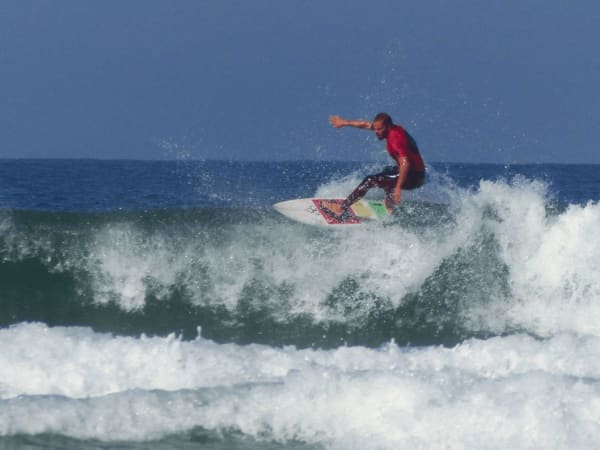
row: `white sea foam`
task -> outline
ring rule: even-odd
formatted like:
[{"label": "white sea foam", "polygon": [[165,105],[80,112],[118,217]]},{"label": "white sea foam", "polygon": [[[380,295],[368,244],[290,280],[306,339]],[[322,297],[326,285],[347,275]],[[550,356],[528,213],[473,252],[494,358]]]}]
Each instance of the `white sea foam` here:
[{"label": "white sea foam", "polygon": [[[600,227],[600,204],[590,202],[586,205],[570,205],[562,214],[548,215],[546,211],[546,190],[542,183],[517,179],[512,184],[482,181],[478,192],[466,198],[461,212],[472,221],[476,221],[491,231],[499,247],[499,256],[508,269],[510,288],[510,295],[497,298],[495,305],[485,305],[493,313],[487,317],[492,322],[503,321],[503,326],[520,327],[544,335],[549,335],[561,331],[573,331],[600,335],[600,244],[595,237],[596,230]],[[492,211],[491,217],[482,216],[482,211]]]},{"label": "white sea foam", "polygon": [[85,267],[92,275],[92,286],[95,302],[102,303],[115,302],[128,311],[144,307],[147,292],[153,288],[167,290],[176,283],[178,274],[185,268],[181,265],[187,262],[185,251],[181,254],[178,247],[174,246],[177,242],[160,235],[147,236],[131,224],[112,224],[96,232],[91,246],[92,252],[85,260]]},{"label": "white sea foam", "polygon": [[[448,286],[448,290],[461,290],[461,311],[466,326],[499,332],[517,327],[547,336],[559,330],[600,334],[600,247],[594,233],[600,226],[600,204],[572,205],[563,213],[547,215],[546,186],[541,182],[516,179],[510,182],[481,181],[479,188],[470,192],[448,187],[450,222],[414,227],[377,225],[322,235],[307,227],[285,224],[224,225],[218,237],[203,230],[201,224],[182,235],[168,233],[167,229],[145,231],[130,223],[111,223],[92,231],[86,240],[65,243],[65,250],[59,255],[42,236],[31,242],[20,237],[17,245],[9,238],[19,234],[10,220],[3,220],[3,227],[8,230],[5,242],[12,242],[14,259],[35,255],[50,262],[50,270],[77,270],[85,275],[81,282],[88,283],[95,301],[101,303],[112,301],[127,311],[144,307],[149,293],[159,298],[167,297],[174,288],[182,289],[192,303],[224,306],[234,312],[246,290],[257,283],[271,294],[256,297],[252,301],[265,303],[276,315],[279,307],[283,318],[292,314],[310,314],[316,320],[348,320],[347,311],[337,313],[325,300],[348,279],[357,281],[356,303],[356,315],[362,315],[372,306],[367,302],[375,295],[398,307],[407,294],[418,292],[429,278],[435,275],[445,261],[477,249],[487,238],[497,243],[492,257],[505,266],[508,292],[499,288],[486,270],[464,256],[464,265],[473,264],[461,285]],[[352,185],[358,180],[350,179],[323,189],[328,193]],[[280,289],[285,292],[285,302],[276,294]],[[471,282],[486,277],[487,281],[478,285]]]},{"label": "white sea foam", "polygon": [[22,324],[0,331],[0,390],[0,435],[58,433],[78,438],[145,440],[201,426],[209,430],[235,429],[257,438],[282,441],[295,439],[310,443],[322,443],[328,448],[593,448],[600,438],[600,337],[563,333],[543,341],[522,335],[481,340],[471,339],[453,348],[434,347],[406,349],[391,343],[380,348],[346,347],[330,350],[299,350],[293,347],[275,348],[258,345],[217,344],[201,338],[185,343],[174,337],[137,339],[98,334],[83,328],[49,328],[40,324]]},{"label": "white sea foam", "polygon": [[[349,320],[347,311],[338,311],[326,301],[347,280],[355,280],[355,313],[359,318],[373,306],[368,303],[374,297],[383,298],[395,307],[401,305],[407,294],[419,292],[429,279],[439,277],[444,263],[458,259],[467,268],[459,282],[439,290],[439,297],[457,292],[460,299],[459,311],[466,328],[498,332],[519,328],[545,336],[564,331],[600,335],[600,245],[594,234],[600,226],[600,204],[571,205],[562,212],[549,214],[546,187],[543,183],[517,178],[511,181],[482,181],[478,189],[465,191],[450,186],[447,190],[449,221],[412,227],[401,224],[374,224],[368,227],[325,234],[293,223],[267,221],[260,224],[224,224],[218,233],[205,230],[202,223],[191,224],[185,234],[169,233],[168,227],[144,231],[133,223],[111,223],[88,230],[83,239],[70,239],[69,233],[62,236],[60,249],[48,236],[22,234],[9,217],[2,217],[3,241],[8,259],[37,258],[52,271],[72,271],[82,291],[89,290],[97,303],[113,302],[126,311],[143,308],[149,295],[159,299],[168,298],[174,289],[178,289],[193,303],[225,307],[234,313],[250,288],[265,294],[252,296],[252,300],[285,319],[294,314],[310,315],[316,320]],[[503,280],[494,280],[494,272],[469,255],[483,252],[501,268]],[[484,242],[493,242],[484,249]]]}]

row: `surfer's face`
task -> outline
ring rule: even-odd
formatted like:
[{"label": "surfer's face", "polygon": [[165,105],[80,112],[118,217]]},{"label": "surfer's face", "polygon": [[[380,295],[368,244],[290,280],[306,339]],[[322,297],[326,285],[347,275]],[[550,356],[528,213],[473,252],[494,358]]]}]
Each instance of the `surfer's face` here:
[{"label": "surfer's face", "polygon": [[382,121],[378,121],[373,123],[373,129],[378,139],[381,140],[387,138],[388,133],[389,129]]}]

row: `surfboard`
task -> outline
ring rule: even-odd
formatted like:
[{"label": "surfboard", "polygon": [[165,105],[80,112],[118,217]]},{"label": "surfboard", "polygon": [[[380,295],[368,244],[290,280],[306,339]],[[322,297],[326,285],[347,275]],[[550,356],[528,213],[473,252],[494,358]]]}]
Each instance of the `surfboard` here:
[{"label": "surfboard", "polygon": [[352,205],[348,214],[343,217],[336,213],[339,209],[344,199],[303,198],[280,202],[273,205],[274,209],[286,217],[295,221],[310,225],[323,226],[352,226],[360,225],[377,220],[381,220],[390,215],[390,212],[385,205],[383,201],[375,201],[362,199]]}]

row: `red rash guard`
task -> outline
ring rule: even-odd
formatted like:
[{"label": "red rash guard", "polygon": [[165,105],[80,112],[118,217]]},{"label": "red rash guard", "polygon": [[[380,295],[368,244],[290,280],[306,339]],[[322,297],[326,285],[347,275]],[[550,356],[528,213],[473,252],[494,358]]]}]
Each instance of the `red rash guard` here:
[{"label": "red rash guard", "polygon": [[412,137],[399,125],[395,125],[388,131],[387,142],[387,150],[391,157],[396,161],[401,157],[407,157],[410,165],[409,167],[409,171],[414,172],[424,172],[425,168],[424,163],[421,157],[416,143]]}]

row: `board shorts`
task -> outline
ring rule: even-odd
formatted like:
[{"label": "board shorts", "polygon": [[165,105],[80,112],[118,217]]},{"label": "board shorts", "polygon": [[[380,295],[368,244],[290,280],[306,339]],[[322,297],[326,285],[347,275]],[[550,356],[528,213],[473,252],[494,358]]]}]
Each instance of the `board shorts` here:
[{"label": "board shorts", "polygon": [[[409,170],[402,186],[400,187],[404,190],[411,190],[420,187],[424,184],[425,180],[425,171],[411,171]],[[377,178],[381,178],[385,185],[385,182],[393,182],[392,188],[395,188],[395,184],[399,175],[397,166],[386,166],[383,171],[377,174],[371,175],[365,178],[373,177]]]},{"label": "board shorts", "polygon": [[[366,177],[343,203],[348,206],[354,203],[364,196],[370,188],[377,187],[383,189],[386,194],[386,198],[390,199],[396,186],[397,180],[399,175],[397,166],[386,166],[383,171]],[[411,190],[422,186],[425,181],[425,172],[417,171],[409,171],[405,180],[401,188],[403,190]]]}]

